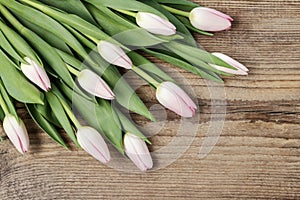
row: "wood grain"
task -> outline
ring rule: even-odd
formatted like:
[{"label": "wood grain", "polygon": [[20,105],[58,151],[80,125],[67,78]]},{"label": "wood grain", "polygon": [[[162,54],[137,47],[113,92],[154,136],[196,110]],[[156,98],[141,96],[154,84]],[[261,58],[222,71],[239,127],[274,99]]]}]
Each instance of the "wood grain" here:
[{"label": "wood grain", "polygon": [[[211,52],[218,51],[223,52],[239,60],[249,67],[251,73],[246,77],[232,77],[226,79],[224,89],[226,93],[226,119],[222,133],[215,147],[205,158],[199,159],[199,151],[207,134],[211,118],[222,120],[222,112],[213,112],[212,108],[218,105],[218,101],[212,102],[206,82],[195,76],[169,66],[163,68],[177,79],[179,72],[192,87],[199,104],[201,116],[200,127],[187,150],[180,158],[165,168],[142,174],[117,171],[111,167],[102,165],[82,151],[74,147],[72,151],[67,151],[57,145],[37,128],[21,106],[19,112],[29,128],[31,147],[30,153],[23,156],[19,155],[6,137],[0,144],[0,200],[37,199],[147,199],[204,199],[208,198],[237,199],[300,199],[300,53],[300,0],[259,0],[234,0],[222,1],[212,0],[210,1],[196,1],[203,5],[216,8],[230,15],[235,19],[233,29],[228,32],[217,33],[213,38],[195,35],[203,47]],[[176,125],[181,120],[175,115],[168,112],[168,119],[161,131],[151,138],[153,145],[150,150],[156,150],[168,144],[176,135]],[[142,87],[137,91],[149,107],[157,104],[152,90],[147,87]],[[150,123],[140,116],[132,115],[133,119],[142,127]],[[157,116],[161,112],[160,108],[154,106],[153,111]],[[131,82],[136,83],[133,76]],[[225,106],[220,102],[219,107]],[[170,158],[173,152],[169,152]]]}]

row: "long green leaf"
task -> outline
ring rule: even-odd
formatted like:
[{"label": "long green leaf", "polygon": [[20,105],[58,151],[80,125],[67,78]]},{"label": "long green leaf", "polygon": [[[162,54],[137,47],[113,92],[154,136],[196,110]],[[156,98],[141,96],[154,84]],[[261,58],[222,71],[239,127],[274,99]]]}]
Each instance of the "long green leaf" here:
[{"label": "long green leaf", "polygon": [[154,74],[159,77],[164,81],[170,81],[174,82],[174,79],[173,79],[167,74],[158,67],[158,66],[151,62],[147,59],[139,54],[133,51],[132,51],[128,53],[128,56],[133,60],[134,64],[140,68],[141,68],[152,74]]},{"label": "long green leaf", "polygon": [[17,119],[19,118],[14,105],[11,98],[9,96],[5,88],[1,79],[0,80],[0,91],[1,95],[5,102],[7,106],[10,113],[11,114],[13,114],[16,118]]},{"label": "long green leaf", "polygon": [[192,8],[199,7],[199,5],[195,3],[188,0],[155,0],[156,2],[164,4],[172,5],[176,4],[174,5],[187,6],[188,6]]},{"label": "long green leaf", "polygon": [[153,51],[149,49],[144,49],[145,52],[162,60],[172,64],[183,69],[188,71],[192,73],[200,76],[209,80],[212,80],[218,82],[223,82],[223,80],[216,74],[212,72],[213,73],[208,73],[202,69],[202,70],[181,59],[175,57],[162,52],[157,51]]},{"label": "long green leaf", "polygon": [[[38,56],[26,41],[18,34],[7,25],[5,24],[0,20],[0,28],[6,38],[9,42],[14,48],[14,49],[38,63],[41,65],[39,66],[43,66],[43,64],[41,60]],[[0,10],[1,12],[5,12],[5,8],[4,7],[0,5]],[[25,60],[22,61],[25,63],[27,63],[23,61]]]},{"label": "long green leaf", "polygon": [[59,38],[55,35],[45,29],[34,24],[29,21],[25,20],[26,19],[19,18],[20,22],[29,29],[37,34],[51,46],[66,52],[71,53],[72,53],[71,49],[69,47],[63,40]]},{"label": "long green leaf", "polygon": [[104,6],[116,9],[120,9],[132,11],[147,12],[155,14],[164,18],[166,18],[163,14],[154,8],[143,3],[139,2],[135,0],[125,0],[127,1],[121,0],[100,0],[102,1],[96,0],[84,0],[94,5],[96,5],[100,3]]},{"label": "long green leaf", "polygon": [[121,123],[123,130],[124,133],[128,132],[133,134],[142,139],[150,144],[151,143],[145,135],[134,125],[132,121],[127,118],[120,110],[116,110],[117,113]]},{"label": "long green leaf", "polygon": [[[182,57],[187,60],[188,60],[193,63],[200,66],[203,64],[202,62],[214,64],[220,66],[226,67],[231,69],[235,69],[235,68],[217,57],[208,52],[198,48],[175,42],[173,42],[173,41],[163,45],[166,47],[171,51]],[[218,72],[220,71],[213,68],[214,67],[208,66],[207,65],[202,67],[206,68],[212,71]]]},{"label": "long green leaf", "polygon": [[50,106],[52,111],[58,120],[60,124],[66,132],[68,135],[73,141],[73,142],[79,146],[79,145],[76,138],[74,130],[66,113],[64,110],[63,106],[62,106],[60,101],[56,95],[55,95],[51,92],[47,92],[46,94],[46,98],[49,103]]},{"label": "long green leaf", "polygon": [[9,42],[5,37],[1,30],[0,31],[0,47],[8,54],[13,58],[19,62],[21,62],[26,63],[26,62],[18,53]]},{"label": "long green leaf", "polygon": [[61,136],[55,127],[44,118],[39,112],[35,105],[31,104],[25,104],[28,111],[31,116],[39,127],[45,132],[55,141],[59,144],[66,148],[67,148],[67,146],[63,140]]},{"label": "long green leaf", "polygon": [[78,16],[79,16],[90,23],[96,25],[96,23],[91,15],[84,5],[82,1],[76,0],[39,0],[42,2],[46,4],[62,10],[68,13],[77,15]]},{"label": "long green leaf", "polygon": [[[96,26],[88,22],[76,15],[71,15],[69,14],[56,9],[53,9],[36,1],[30,0],[22,0],[20,1],[25,2],[31,6],[32,6],[38,9],[55,19],[61,23],[64,23],[74,28],[84,34],[99,40],[104,40],[110,38],[109,36]],[[11,1],[9,0],[0,0],[0,2],[5,1]]]},{"label": "long green leaf", "polygon": [[[38,26],[50,32],[60,38],[64,41],[71,47],[80,55],[85,58],[87,54],[84,49],[81,45],[72,34],[59,23],[52,18],[45,14],[29,6],[25,5],[22,4],[15,1],[5,0],[0,0],[0,2],[1,2],[12,11],[13,11],[15,15],[19,18],[25,19]],[[43,6],[43,4],[37,3],[33,4],[35,3],[32,1],[23,1],[28,3],[31,2],[31,4],[42,6],[47,8],[47,6]]]},{"label": "long green leaf", "polygon": [[[73,86],[74,82],[68,70],[67,69],[65,64],[56,51],[56,50],[35,33],[30,30],[22,25],[9,11],[2,6],[3,7],[0,6],[2,14],[6,17],[6,18],[20,33],[20,34],[26,38],[40,55],[47,63],[56,73],[63,80],[71,87]],[[1,3],[2,0],[0,0]]]},{"label": "long green leaf", "polygon": [[[5,114],[1,107],[0,108],[0,121],[4,122],[3,121],[5,116]],[[0,140],[1,140],[1,139],[0,138]]]}]

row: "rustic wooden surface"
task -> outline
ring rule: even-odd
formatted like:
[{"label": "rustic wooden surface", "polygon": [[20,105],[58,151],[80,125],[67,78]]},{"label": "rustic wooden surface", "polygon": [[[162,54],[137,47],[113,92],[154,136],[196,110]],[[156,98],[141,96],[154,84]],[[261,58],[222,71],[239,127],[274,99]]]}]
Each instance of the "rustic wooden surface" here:
[{"label": "rustic wooden surface", "polygon": [[[198,1],[206,6],[214,7],[227,13],[234,17],[235,20],[232,31],[219,33],[213,38],[202,36],[197,36],[202,45],[209,51],[221,51],[230,55],[239,60],[249,67],[251,73],[246,77],[234,77],[226,79],[225,86],[227,104],[227,112],[225,124],[219,141],[207,157],[200,159],[198,153],[206,135],[211,113],[211,100],[205,83],[197,77],[188,73],[180,72],[192,86],[199,102],[201,115],[201,126],[188,150],[177,160],[168,167],[143,174],[137,173],[122,172],[100,164],[80,150],[66,151],[53,142],[34,125],[22,108],[19,110],[29,129],[31,142],[31,151],[24,156],[19,155],[6,138],[0,144],[0,200],[35,199],[185,199],[225,198],[232,199],[248,198],[257,199],[300,199],[300,58],[300,0],[247,0],[241,1],[237,0],[217,1]],[[170,114],[169,121],[162,132],[152,138],[153,144],[152,150],[158,149],[168,143],[175,134],[176,130],[173,126],[179,119],[174,115]],[[139,91],[149,106],[156,103],[145,87]],[[139,124],[147,124],[147,121],[139,117],[133,116]]]}]

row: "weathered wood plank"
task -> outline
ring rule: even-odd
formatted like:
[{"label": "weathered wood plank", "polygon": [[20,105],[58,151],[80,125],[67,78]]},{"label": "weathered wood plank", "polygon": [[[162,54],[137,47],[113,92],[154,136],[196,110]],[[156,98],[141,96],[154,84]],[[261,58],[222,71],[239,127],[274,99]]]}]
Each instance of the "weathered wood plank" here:
[{"label": "weathered wood plank", "polygon": [[[21,105],[19,111],[29,128],[31,143],[30,153],[20,157],[6,137],[0,144],[0,200],[31,199],[172,199],[202,199],[211,198],[238,199],[242,198],[263,199],[300,199],[300,193],[300,68],[300,1],[296,0],[257,1],[251,0],[241,1],[237,0],[221,1],[213,0],[200,3],[206,6],[214,7],[233,16],[235,20],[233,28],[230,32],[217,33],[213,38],[195,35],[204,48],[210,51],[221,51],[243,62],[250,70],[250,75],[246,77],[236,77],[226,78],[225,86],[226,100],[226,119],[222,133],[212,151],[203,159],[199,158],[200,147],[204,148],[203,143],[207,137],[211,117],[221,121],[225,110],[214,112],[214,106],[224,107],[222,96],[217,101],[211,102],[211,93],[207,88],[209,84],[198,77],[166,65],[165,70],[184,84],[191,85],[199,104],[200,118],[200,127],[194,135],[186,135],[181,139],[193,141],[186,152],[177,160],[167,167],[144,174],[126,173],[102,165],[82,151],[71,145],[72,151],[67,151],[57,145],[37,128]],[[169,144],[177,135],[177,129],[181,118],[168,111],[168,118],[162,130],[152,137],[151,151],[155,151]],[[154,91],[145,86],[137,90],[148,106],[153,108],[154,115],[158,116],[163,112],[154,97]],[[133,119],[141,126],[154,126],[142,117],[132,114]],[[179,143],[172,151],[166,152],[166,156],[172,157],[175,151],[186,147]],[[130,82],[139,86],[137,78],[130,76]],[[222,85],[214,88],[223,90]]]}]

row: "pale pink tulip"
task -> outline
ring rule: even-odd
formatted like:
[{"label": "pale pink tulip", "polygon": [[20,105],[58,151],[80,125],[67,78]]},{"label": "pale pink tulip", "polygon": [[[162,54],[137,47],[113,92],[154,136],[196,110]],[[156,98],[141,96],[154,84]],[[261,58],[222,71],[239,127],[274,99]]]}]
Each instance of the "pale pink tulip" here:
[{"label": "pale pink tulip", "polygon": [[27,131],[25,126],[22,120],[20,119],[16,119],[16,117],[10,114],[9,114],[7,115],[6,115],[3,121],[3,128],[6,134],[10,140],[16,148],[21,154],[23,154],[28,151],[29,147],[29,139]]},{"label": "pale pink tulip", "polygon": [[51,88],[51,86],[50,81],[46,72],[46,71],[33,60],[27,57],[24,58],[24,60],[29,64],[21,63],[21,69],[24,75],[31,81],[37,85],[42,89],[45,91],[49,91]]},{"label": "pale pink tulip", "polygon": [[192,100],[180,87],[175,84],[171,82],[162,82],[157,88],[156,95],[157,99],[162,105],[178,114],[179,115],[183,117],[193,117],[197,108],[196,104],[192,101]]},{"label": "pale pink tulip", "polygon": [[147,169],[151,169],[153,166],[153,162],[145,141],[138,137],[132,134],[128,133],[126,133],[124,137],[124,146],[126,155],[130,158],[133,163],[142,171],[146,171]]},{"label": "pale pink tulip", "polygon": [[152,33],[157,34],[168,36],[173,35],[176,33],[176,27],[170,22],[168,20],[154,14],[145,12],[138,12],[136,15],[136,23],[142,28]]},{"label": "pale pink tulip", "polygon": [[131,69],[132,67],[132,61],[120,47],[116,45],[106,41],[100,41],[97,46],[99,54],[108,62],[111,64],[128,69]]},{"label": "pale pink tulip", "polygon": [[193,9],[190,13],[189,18],[192,25],[196,28],[205,31],[218,32],[216,31],[229,30],[231,27],[231,23],[233,20],[231,17],[221,12],[214,9],[203,7],[198,7]]},{"label": "pale pink tulip", "polygon": [[93,95],[101,98],[110,100],[115,98],[115,96],[111,89],[110,88],[102,78],[92,71],[87,69],[85,69],[80,72],[79,73],[77,79],[78,77],[78,82],[79,84],[84,90]]},{"label": "pale pink tulip", "polygon": [[215,56],[219,58],[230,65],[236,68],[236,71],[235,69],[231,69],[224,67],[212,64],[209,64],[216,69],[230,74],[241,75],[248,75],[248,71],[249,71],[245,66],[232,58],[224,54],[220,53],[211,53]]},{"label": "pale pink tulip", "polygon": [[110,160],[110,154],[107,145],[101,135],[94,128],[85,126],[84,127],[80,127],[77,132],[77,138],[78,142],[82,148],[96,159],[103,163],[108,163]]}]

